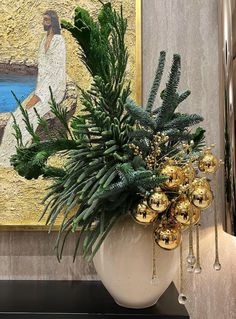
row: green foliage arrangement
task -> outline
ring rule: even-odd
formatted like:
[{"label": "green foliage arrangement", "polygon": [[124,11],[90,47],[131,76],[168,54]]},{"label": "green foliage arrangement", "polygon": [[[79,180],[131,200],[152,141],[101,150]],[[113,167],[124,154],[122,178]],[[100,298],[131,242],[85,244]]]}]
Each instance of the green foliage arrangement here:
[{"label": "green foliage arrangement", "polygon": [[[91,260],[112,227],[119,218],[133,210],[142,197],[164,181],[166,177],[160,175],[159,165],[153,168],[148,165],[146,159],[150,155],[152,142],[156,134],[161,133],[167,134],[170,139],[161,145],[161,150],[156,162],[160,164],[165,156],[173,155],[179,152],[180,142],[188,143],[194,140],[193,152],[197,152],[203,147],[204,129],[198,128],[193,132],[189,128],[203,120],[201,116],[194,114],[184,114],[176,111],[178,105],[189,96],[190,90],[182,93],[177,92],[180,76],[181,61],[178,54],[174,55],[169,77],[164,90],[159,95],[159,101],[155,103],[164,70],[166,55],[164,51],[160,53],[159,62],[146,106],[140,107],[130,97],[130,84],[126,78],[126,70],[128,55],[125,39],[127,20],[123,17],[122,6],[118,12],[113,9],[110,2],[102,4],[97,21],[93,20],[88,11],[80,7],[76,7],[74,23],[62,20],[62,27],[70,32],[79,44],[79,56],[92,77],[91,89],[85,91],[81,89],[81,103],[83,108],[78,116],[74,117],[69,125],[66,120],[66,111],[56,104],[51,91],[51,110],[64,126],[65,130],[51,137],[48,130],[47,122],[38,116],[39,123],[48,135],[47,141],[41,141],[28,120],[27,111],[20,105],[27,129],[31,133],[33,142],[29,147],[22,144],[20,129],[15,121],[14,125],[16,138],[18,142],[17,153],[11,157],[11,163],[19,174],[28,179],[37,178],[41,176],[54,179],[54,183],[50,188],[45,199],[45,209],[42,217],[47,214],[47,223],[52,228],[59,215],[63,214],[64,218],[58,236],[56,244],[58,260],[62,258],[64,244],[69,234],[74,231],[77,235],[74,257],[76,257],[80,243],[83,245],[83,254],[86,259]],[[66,156],[66,164],[60,169],[47,165],[48,158],[59,152]],[[133,152],[131,145],[138,147],[139,153]],[[73,216],[69,214],[74,210]],[[81,240],[83,235],[83,244]]]}]

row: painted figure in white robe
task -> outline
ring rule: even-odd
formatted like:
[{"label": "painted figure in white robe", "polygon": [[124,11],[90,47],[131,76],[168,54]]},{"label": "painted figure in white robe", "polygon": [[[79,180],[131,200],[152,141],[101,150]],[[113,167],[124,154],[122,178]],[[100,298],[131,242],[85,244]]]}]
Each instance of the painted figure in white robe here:
[{"label": "painted figure in white robe", "polygon": [[[43,16],[43,25],[44,29],[47,33],[42,40],[38,54],[38,69],[37,86],[31,97],[26,104],[22,103],[23,107],[27,109],[30,121],[36,130],[38,120],[33,108],[35,108],[41,117],[50,111],[50,95],[49,86],[51,86],[54,98],[57,103],[60,103],[64,97],[66,89],[66,51],[64,38],[61,34],[60,26],[57,14],[54,10],[47,10]],[[16,140],[13,135],[14,131],[12,127],[13,123],[13,118],[11,117],[6,125],[0,147],[0,165],[7,167],[10,166],[10,156],[16,152]],[[23,144],[30,143],[31,141],[31,137],[25,127],[25,126],[19,106],[14,113],[14,115],[22,133],[22,138]]]}]

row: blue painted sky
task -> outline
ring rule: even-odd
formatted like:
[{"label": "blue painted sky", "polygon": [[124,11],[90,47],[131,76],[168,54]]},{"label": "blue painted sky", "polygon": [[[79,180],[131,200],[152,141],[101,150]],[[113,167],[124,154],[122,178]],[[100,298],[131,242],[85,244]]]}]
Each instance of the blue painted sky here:
[{"label": "blue painted sky", "polygon": [[12,91],[13,91],[21,102],[35,89],[36,85],[36,80],[37,80],[36,76],[21,75],[1,74],[0,75],[0,113],[3,112],[11,112],[15,110],[17,106],[17,103],[11,92]]}]

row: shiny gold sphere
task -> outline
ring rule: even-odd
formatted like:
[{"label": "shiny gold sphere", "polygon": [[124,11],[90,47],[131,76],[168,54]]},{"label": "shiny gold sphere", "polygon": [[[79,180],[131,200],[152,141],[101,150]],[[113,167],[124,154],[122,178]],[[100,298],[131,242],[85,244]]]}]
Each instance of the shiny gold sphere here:
[{"label": "shiny gold sphere", "polygon": [[172,250],[178,247],[181,241],[182,237],[181,232],[181,228],[176,224],[174,224],[170,223],[172,224],[167,224],[162,226],[158,226],[154,232],[154,238],[157,245],[164,249],[168,250]]},{"label": "shiny gold sphere", "polygon": [[132,215],[135,221],[140,224],[147,225],[153,223],[156,218],[158,214],[158,213],[149,208],[146,201],[143,201],[137,205],[136,209],[133,210]]},{"label": "shiny gold sphere", "polygon": [[162,169],[160,174],[168,177],[168,180],[165,181],[162,186],[167,189],[172,190],[177,190],[184,181],[184,175],[180,167],[174,165],[170,165],[168,164]]},{"label": "shiny gold sphere", "polygon": [[172,208],[171,211],[172,216],[182,225],[185,226],[189,226],[190,224],[194,224],[198,223],[200,219],[201,213],[200,209],[196,207],[191,203],[187,197],[188,196],[181,196]]},{"label": "shiny gold sphere", "polygon": [[156,188],[152,194],[149,197],[147,203],[148,201],[148,206],[153,210],[158,213],[160,213],[164,212],[167,208],[169,204],[169,200],[167,196],[160,188]]},{"label": "shiny gold sphere", "polygon": [[184,182],[182,183],[187,184],[192,183],[196,175],[196,172],[194,168],[191,164],[188,164],[184,166],[182,170],[183,172],[184,178]]},{"label": "shiny gold sphere", "polygon": [[211,189],[211,187],[209,182],[204,178],[195,178],[193,182],[192,183],[192,187],[193,189],[197,187],[197,186],[201,186],[209,189],[210,191]]},{"label": "shiny gold sphere", "polygon": [[210,152],[206,152],[200,159],[198,165],[199,170],[207,174],[210,174],[215,173],[218,168],[219,164],[219,162],[217,158]]},{"label": "shiny gold sphere", "polygon": [[192,202],[194,206],[201,209],[205,209],[207,208],[211,205],[213,197],[211,190],[207,187],[203,186],[201,186],[200,185],[195,187],[190,196]]}]

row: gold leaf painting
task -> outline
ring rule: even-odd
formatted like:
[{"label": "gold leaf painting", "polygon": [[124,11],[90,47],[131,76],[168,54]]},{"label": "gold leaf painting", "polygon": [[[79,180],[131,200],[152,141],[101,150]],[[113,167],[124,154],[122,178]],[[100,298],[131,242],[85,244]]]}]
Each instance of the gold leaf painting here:
[{"label": "gold leaf painting", "polygon": [[[27,180],[17,174],[10,165],[9,159],[15,149],[15,138],[12,134],[11,130],[14,123],[11,111],[20,122],[20,110],[11,92],[13,91],[24,107],[29,110],[29,116],[32,123],[31,112],[34,106],[40,114],[49,119],[52,129],[58,125],[51,116],[50,109],[47,102],[50,97],[44,87],[53,86],[57,102],[62,104],[69,111],[70,117],[80,111],[80,101],[77,87],[89,88],[90,80],[87,70],[78,58],[78,45],[68,32],[64,29],[60,30],[60,19],[72,20],[74,11],[77,5],[85,8],[95,16],[101,5],[99,1],[89,0],[51,0],[49,5],[47,0],[2,0],[0,4],[0,39],[1,43],[0,52],[0,230],[47,230],[45,219],[39,220],[44,208],[42,201],[46,193],[46,188],[50,186],[51,181],[40,178],[36,180]],[[112,4],[117,10],[122,3],[124,15],[128,20],[128,26],[126,39],[129,55],[129,59],[127,71],[127,78],[131,80],[132,97],[140,104],[142,99],[141,72],[141,0],[112,0]],[[53,38],[48,42],[45,36],[48,26],[47,16],[55,28]],[[29,132],[23,130],[23,139],[26,143]],[[60,157],[49,159],[60,166]],[[55,230],[60,223],[58,219]],[[39,129],[38,134],[43,134]],[[24,126],[24,122],[18,124]]]}]

